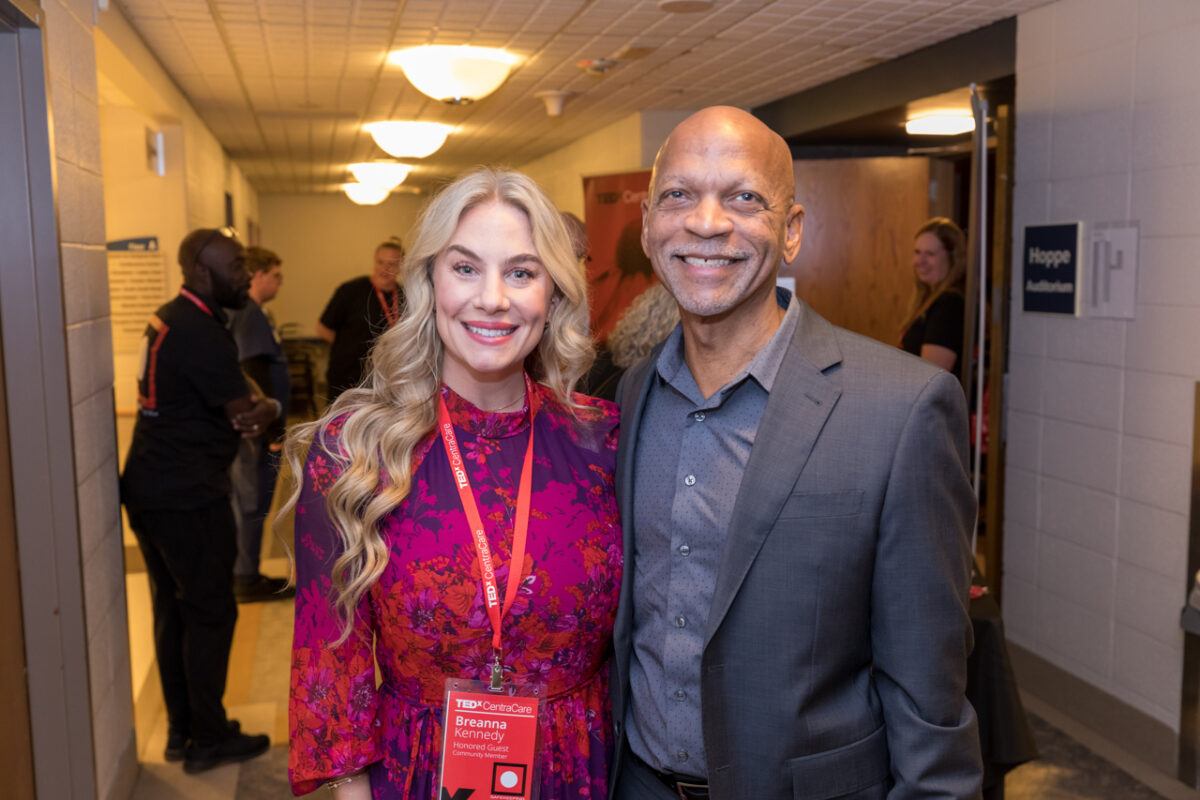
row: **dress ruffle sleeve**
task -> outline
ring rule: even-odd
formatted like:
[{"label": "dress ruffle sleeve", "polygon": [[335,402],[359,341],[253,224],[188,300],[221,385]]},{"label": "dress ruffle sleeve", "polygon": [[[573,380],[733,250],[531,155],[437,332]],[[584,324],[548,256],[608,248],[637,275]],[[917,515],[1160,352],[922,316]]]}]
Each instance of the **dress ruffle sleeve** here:
[{"label": "dress ruffle sleeve", "polygon": [[340,419],[327,426],[310,450],[301,478],[303,486],[295,512],[296,597],[289,708],[289,778],[294,794],[307,794],[332,778],[359,770],[381,758],[376,719],[378,700],[376,689],[371,601],[368,592],[362,597],[349,638],[337,645],[342,625],[330,602],[331,569],[342,548],[335,526],[326,511],[326,495],[342,470],[331,453],[339,453]]}]

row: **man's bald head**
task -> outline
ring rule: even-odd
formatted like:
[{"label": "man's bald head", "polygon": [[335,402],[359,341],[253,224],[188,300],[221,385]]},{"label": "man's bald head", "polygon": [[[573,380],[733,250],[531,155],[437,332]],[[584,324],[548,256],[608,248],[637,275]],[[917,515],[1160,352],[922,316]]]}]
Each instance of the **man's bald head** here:
[{"label": "man's bald head", "polygon": [[688,117],[673,130],[656,157],[649,195],[643,203],[642,245],[658,276],[679,302],[687,331],[689,320],[730,320],[735,329],[741,320],[764,331],[779,321],[773,283],[781,263],[795,259],[800,247],[803,210],[794,200],[794,179],[789,149],[781,138],[753,116],[736,108],[719,106],[704,109]]},{"label": "man's bald head", "polygon": [[651,194],[662,168],[670,162],[671,152],[696,149],[715,150],[733,148],[744,151],[756,161],[789,203],[794,199],[795,187],[790,149],[782,137],[748,112],[729,106],[712,106],[701,110],[686,118],[673,129],[656,156],[651,179]]}]

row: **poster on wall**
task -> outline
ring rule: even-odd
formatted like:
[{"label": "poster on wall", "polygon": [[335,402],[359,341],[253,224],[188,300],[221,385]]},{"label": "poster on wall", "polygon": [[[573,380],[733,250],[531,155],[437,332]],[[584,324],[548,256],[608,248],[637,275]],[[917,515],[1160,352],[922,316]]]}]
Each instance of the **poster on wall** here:
[{"label": "poster on wall", "polygon": [[159,247],[157,237],[141,237],[108,242],[107,247],[107,266],[110,298],[114,353],[136,353],[140,350],[148,319],[166,300],[167,291],[164,256]]},{"label": "poster on wall", "polygon": [[589,260],[587,266],[591,311],[591,328],[594,337],[600,342],[606,337],[627,306],[642,292],[655,282],[651,264],[641,247],[641,202],[647,195],[651,172],[646,171],[583,178],[585,201],[585,224],[589,240]]}]

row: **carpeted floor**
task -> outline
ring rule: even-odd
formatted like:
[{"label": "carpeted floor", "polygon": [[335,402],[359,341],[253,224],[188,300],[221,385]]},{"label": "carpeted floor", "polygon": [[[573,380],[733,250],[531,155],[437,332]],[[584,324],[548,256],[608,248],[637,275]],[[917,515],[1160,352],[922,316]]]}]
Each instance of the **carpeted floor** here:
[{"label": "carpeted floor", "polygon": [[1005,781],[1005,800],[1163,800],[1163,796],[1077,742],[1035,715],[1028,714],[1041,757],[1010,772]]}]

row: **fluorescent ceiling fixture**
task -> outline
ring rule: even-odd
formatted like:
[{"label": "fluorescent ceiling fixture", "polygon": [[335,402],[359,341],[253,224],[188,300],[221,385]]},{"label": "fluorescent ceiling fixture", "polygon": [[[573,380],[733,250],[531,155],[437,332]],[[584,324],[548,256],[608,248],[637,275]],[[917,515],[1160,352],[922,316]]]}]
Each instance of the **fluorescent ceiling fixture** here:
[{"label": "fluorescent ceiling fixture", "polygon": [[506,79],[511,69],[520,59],[504,50],[471,46],[429,45],[391,52],[388,60],[399,65],[407,78],[418,90],[432,98],[452,104],[469,103],[487,96],[498,88]]},{"label": "fluorescent ceiling fixture", "polygon": [[939,112],[920,116],[908,120],[905,125],[907,133],[911,135],[956,135],[966,133],[975,129],[974,117],[968,113],[956,112]]},{"label": "fluorescent ceiling fixture", "polygon": [[389,189],[380,186],[353,182],[342,184],[341,188],[352,201],[360,205],[376,205],[382,202],[389,194]]},{"label": "fluorescent ceiling fixture", "polygon": [[393,156],[399,158],[424,158],[435,152],[442,146],[453,127],[449,125],[433,122],[401,121],[382,121],[367,124],[363,126],[372,136],[378,146]]},{"label": "fluorescent ceiling fixture", "polygon": [[351,164],[347,167],[359,183],[375,186],[391,191],[401,184],[414,167],[410,165],[391,161],[376,161]]}]

